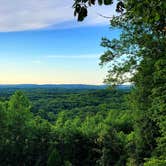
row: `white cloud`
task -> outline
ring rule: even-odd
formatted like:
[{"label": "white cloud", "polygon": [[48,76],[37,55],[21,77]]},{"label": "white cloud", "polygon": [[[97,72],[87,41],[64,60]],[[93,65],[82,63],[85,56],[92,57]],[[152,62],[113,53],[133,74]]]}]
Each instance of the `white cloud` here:
[{"label": "white cloud", "polygon": [[99,16],[96,12],[101,13],[108,16],[114,13],[114,8],[113,6],[105,7],[94,7],[89,10],[89,15],[85,22],[77,24],[75,19],[74,19],[72,6],[73,0],[0,0],[0,32],[17,31],[29,30],[33,30],[47,28],[52,27],[56,28],[56,25],[65,22],[73,22],[73,24],[69,23],[69,28],[75,26],[81,26],[90,25],[103,24],[107,23],[108,25],[108,20],[105,19]]}]

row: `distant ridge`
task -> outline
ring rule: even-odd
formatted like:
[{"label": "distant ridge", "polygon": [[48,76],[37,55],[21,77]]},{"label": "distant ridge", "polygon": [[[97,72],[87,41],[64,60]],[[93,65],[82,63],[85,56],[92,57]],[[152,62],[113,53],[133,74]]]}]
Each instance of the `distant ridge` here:
[{"label": "distant ridge", "polygon": [[78,84],[45,84],[41,85],[35,84],[2,84],[1,83],[0,88],[10,88],[23,89],[32,88],[30,89],[39,88],[45,88],[50,89],[48,88],[63,89],[105,89],[106,87],[106,85],[94,85]]},{"label": "distant ridge", "polygon": [[[40,85],[36,84],[0,84],[0,89],[10,88],[21,89],[37,89],[35,88],[44,89],[53,89],[51,88],[58,89],[104,89],[108,87],[107,85],[95,85],[79,84],[44,84]],[[118,84],[117,89],[130,89],[131,87],[131,85],[119,85]]]}]

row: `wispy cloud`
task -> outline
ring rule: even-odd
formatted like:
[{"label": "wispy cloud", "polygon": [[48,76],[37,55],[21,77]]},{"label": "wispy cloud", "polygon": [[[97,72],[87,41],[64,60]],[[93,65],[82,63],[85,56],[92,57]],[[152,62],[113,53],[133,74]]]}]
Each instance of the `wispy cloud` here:
[{"label": "wispy cloud", "polygon": [[33,60],[32,63],[35,64],[41,64],[43,62],[40,60]]},{"label": "wispy cloud", "polygon": [[86,55],[88,54],[84,55],[51,55],[45,56],[45,58],[52,59],[98,59],[99,58],[101,54],[95,54],[97,55],[93,54]]},{"label": "wispy cloud", "polygon": [[73,60],[92,60],[90,59],[95,60],[99,60],[101,54],[87,54],[83,55],[50,55],[42,56],[38,59],[36,60],[32,60],[31,63],[36,64],[43,64],[49,60],[58,60],[63,59],[68,60],[72,59]]},{"label": "wispy cloud", "polygon": [[67,22],[72,22],[73,24],[69,24],[68,28],[75,26],[82,26],[89,25],[104,24],[107,22],[108,25],[108,20],[105,19],[101,17],[97,14],[97,12],[109,16],[113,14],[114,12],[114,6],[110,7],[94,7],[89,10],[89,17],[83,23],[77,24],[75,19],[74,19],[72,6],[73,0],[11,0],[0,0],[1,3],[0,8],[0,32],[20,31],[29,30],[33,30],[47,28],[52,27],[56,28],[56,25],[61,24]]}]

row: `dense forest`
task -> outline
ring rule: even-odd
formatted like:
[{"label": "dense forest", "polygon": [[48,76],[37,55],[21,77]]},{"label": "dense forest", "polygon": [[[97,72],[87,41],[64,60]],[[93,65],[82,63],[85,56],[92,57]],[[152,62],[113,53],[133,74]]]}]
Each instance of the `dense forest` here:
[{"label": "dense forest", "polygon": [[124,89],[85,90],[75,90],[55,89],[20,89],[23,91],[17,91],[11,88],[11,89],[2,90],[4,94],[0,96],[0,108],[1,112],[0,121],[1,140],[0,155],[0,162],[2,166],[11,165],[76,165],[124,165],[132,154],[134,146],[133,138],[134,134],[133,127],[133,111],[130,110],[127,102],[130,88]]},{"label": "dense forest", "polygon": [[[103,37],[101,45],[107,49],[100,58],[101,66],[108,64],[110,67],[104,83],[110,84],[112,88],[97,90],[67,90],[61,91],[50,89],[22,90],[25,92],[0,89],[0,161],[0,165],[5,166],[29,166],[33,165],[64,166],[166,166],[166,46],[166,2],[163,0],[124,0],[122,1],[117,1],[116,7],[117,15],[113,17],[107,17],[110,21],[110,26],[121,31],[120,37],[112,40]],[[87,17],[89,8],[95,5],[97,1],[99,5],[110,5],[114,2],[111,0],[75,0],[73,5],[74,11],[74,15],[78,17],[78,21],[82,21]],[[116,85],[128,82],[133,84],[132,88],[128,89],[115,89]]]}]

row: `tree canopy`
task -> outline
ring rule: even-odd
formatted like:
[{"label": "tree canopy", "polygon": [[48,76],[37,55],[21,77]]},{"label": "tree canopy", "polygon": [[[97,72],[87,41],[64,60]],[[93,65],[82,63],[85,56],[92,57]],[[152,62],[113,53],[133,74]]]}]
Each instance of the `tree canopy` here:
[{"label": "tree canopy", "polygon": [[[101,65],[111,64],[105,82],[112,85],[128,82],[135,84],[128,89],[108,89],[96,91],[79,91],[73,90],[69,93],[64,90],[60,92],[56,89],[27,89],[22,90],[26,92],[26,96],[22,91],[13,92],[17,89],[7,89],[1,90],[0,97],[0,165],[4,166],[9,165],[17,166],[22,165],[50,166],[54,165],[63,166],[159,166],[166,166],[166,62],[166,38],[165,33],[166,3],[162,0],[125,0],[117,2],[117,10],[120,14],[110,20],[111,27],[121,29],[120,37],[112,40],[103,37],[101,45],[107,49],[101,56]],[[75,13],[78,17],[78,21],[83,21],[88,14],[88,6],[93,6],[97,2],[104,5],[111,5],[113,2],[109,0],[76,0],[74,3]]]},{"label": "tree canopy", "polygon": [[[150,165],[160,160],[165,159],[166,147],[164,143],[166,136],[166,129],[164,125],[166,121],[166,95],[165,97],[166,91],[166,46],[166,2],[162,0],[125,0],[117,2],[117,11],[121,13],[120,15],[113,17],[110,21],[111,28],[117,28],[121,29],[120,38],[111,40],[103,37],[101,45],[106,48],[105,53],[100,57],[101,65],[110,64],[110,68],[105,82],[112,85],[115,84],[120,84],[126,82],[132,82],[135,86],[135,90],[132,92],[130,101],[133,109],[138,110],[137,116],[135,118],[136,123],[135,130],[137,132],[136,141],[137,139],[136,148],[137,159],[138,164],[145,161],[143,159],[152,157],[146,165]],[[92,1],[75,1],[75,11],[76,9],[76,4],[84,6],[89,2],[89,6],[94,5],[96,1],[90,2]],[[87,14],[82,14],[80,9],[75,13],[78,14],[78,20],[82,21]],[[108,4],[103,1],[101,4]],[[108,2],[112,5],[112,0]]]}]

